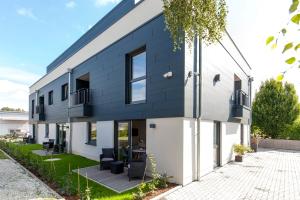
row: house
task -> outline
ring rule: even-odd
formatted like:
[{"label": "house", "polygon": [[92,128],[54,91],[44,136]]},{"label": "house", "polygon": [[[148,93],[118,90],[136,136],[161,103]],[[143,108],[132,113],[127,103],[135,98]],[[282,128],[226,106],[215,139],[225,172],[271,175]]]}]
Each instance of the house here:
[{"label": "house", "polygon": [[123,0],[116,7],[47,67],[47,74],[30,87],[29,103],[31,130],[39,144],[52,138],[59,144],[66,144],[67,151],[98,161],[102,148],[114,148],[120,160],[122,156],[120,150],[129,148],[129,156],[142,149],[148,154],[153,154],[157,162],[158,171],[173,176],[172,181],[184,185],[198,179],[202,176],[227,163],[233,158],[232,145],[239,143],[249,145],[250,133],[250,126],[251,68],[228,33],[219,44],[208,46],[197,40],[192,47],[185,43],[179,51],[174,52],[172,41],[165,27],[161,0]]},{"label": "house", "polygon": [[29,132],[29,125],[28,112],[0,112],[0,137],[1,135],[16,134],[25,134]]}]

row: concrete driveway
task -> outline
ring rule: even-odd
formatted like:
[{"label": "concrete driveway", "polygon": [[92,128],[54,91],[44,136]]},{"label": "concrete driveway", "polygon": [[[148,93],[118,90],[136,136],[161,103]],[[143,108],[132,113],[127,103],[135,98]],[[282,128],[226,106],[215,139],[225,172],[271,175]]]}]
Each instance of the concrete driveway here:
[{"label": "concrete driveway", "polygon": [[300,200],[300,152],[280,150],[260,149],[258,153],[251,153],[246,156],[243,163],[230,163],[205,176],[198,182],[194,182],[170,194],[162,199],[167,200],[184,200],[182,199],[191,200],[195,199],[199,200],[203,199],[204,200]]},{"label": "concrete driveway", "polygon": [[23,169],[20,165],[9,159],[0,159],[0,200],[20,200],[37,199],[46,198],[57,199],[61,198],[60,196],[36,178],[32,176],[28,171]]}]

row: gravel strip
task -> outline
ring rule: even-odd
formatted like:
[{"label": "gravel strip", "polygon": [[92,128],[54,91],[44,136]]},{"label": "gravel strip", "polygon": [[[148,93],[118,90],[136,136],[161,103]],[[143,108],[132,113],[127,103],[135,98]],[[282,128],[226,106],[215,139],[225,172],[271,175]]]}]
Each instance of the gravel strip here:
[{"label": "gravel strip", "polygon": [[10,159],[1,159],[0,162],[0,199],[11,200],[42,199],[40,198],[47,199],[61,199],[61,197],[51,189],[35,177],[34,177],[25,169]]}]

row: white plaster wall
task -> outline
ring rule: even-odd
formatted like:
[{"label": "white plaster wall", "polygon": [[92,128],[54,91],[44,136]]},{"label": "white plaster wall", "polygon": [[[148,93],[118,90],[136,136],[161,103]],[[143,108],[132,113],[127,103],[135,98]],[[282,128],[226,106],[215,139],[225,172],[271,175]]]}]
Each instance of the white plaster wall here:
[{"label": "white plaster wall", "polygon": [[37,127],[36,138],[36,142],[39,144],[43,144],[41,143],[46,142],[48,141],[48,137],[46,140],[45,135],[45,124],[38,124]]},{"label": "white plaster wall", "polygon": [[207,174],[214,170],[213,148],[213,139],[214,123],[213,121],[209,121],[201,120],[200,125],[200,172],[200,176],[206,175]]},{"label": "white plaster wall", "polygon": [[244,145],[250,146],[250,125],[244,124]]},{"label": "white plaster wall", "polygon": [[[183,173],[182,175],[183,167],[183,161],[182,157],[183,147],[182,142],[183,122],[182,118],[162,118],[158,119],[146,119],[146,130],[147,134],[146,145],[147,146],[146,150],[148,155],[152,154],[157,162],[157,171],[160,173],[167,173],[168,175],[174,177],[169,181],[175,182],[181,184],[183,183]],[[150,128],[150,124],[155,124],[157,128]]]},{"label": "white plaster wall", "polygon": [[53,124],[49,124],[49,139],[56,139],[56,124],[55,123]]},{"label": "white plaster wall", "polygon": [[72,153],[86,157],[90,159],[96,160],[99,161],[99,156],[102,152],[102,148],[112,148],[114,143],[113,144],[114,132],[114,122],[112,121],[107,121],[105,122],[97,122],[97,145],[95,146],[86,144],[88,141],[88,130],[87,123],[85,122],[72,123],[72,132],[73,130],[72,139]]},{"label": "white plaster wall", "polygon": [[183,120],[183,185],[190,183],[198,177],[195,176],[197,169],[196,171],[197,163],[195,153],[197,148],[195,142],[197,138],[196,139],[197,129],[197,122],[196,120],[191,118],[191,119],[186,118],[184,119]]},{"label": "white plaster wall", "polygon": [[[221,146],[222,152],[221,159],[222,157],[221,164],[222,165],[223,165],[233,160],[234,156],[233,151],[233,145],[236,144],[240,144],[240,129],[241,125],[238,123],[222,122],[222,130],[221,128],[222,136],[222,140],[221,138],[222,143]],[[245,136],[244,139],[246,139]]]},{"label": "white plaster wall", "polygon": [[24,121],[8,120],[0,120],[0,135],[5,135],[10,133],[10,130],[21,130],[21,132],[25,133],[29,132],[29,126],[28,121]]}]

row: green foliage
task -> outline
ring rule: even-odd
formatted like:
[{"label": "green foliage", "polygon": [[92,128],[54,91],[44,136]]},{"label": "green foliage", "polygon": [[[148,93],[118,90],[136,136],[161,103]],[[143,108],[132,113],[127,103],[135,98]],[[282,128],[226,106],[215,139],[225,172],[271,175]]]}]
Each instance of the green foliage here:
[{"label": "green foliage", "polygon": [[[299,31],[300,21],[300,12],[298,8],[299,8],[299,0],[292,0],[292,3],[289,9],[290,17],[285,28],[282,28],[278,33],[277,37],[271,36],[268,37],[266,41],[266,45],[271,45],[272,49],[275,49],[277,46],[279,41],[280,41],[285,37],[296,32],[298,35],[297,31]],[[283,48],[282,53],[285,54],[287,50],[292,50],[292,46],[294,51],[289,51],[289,57],[291,53],[292,54],[295,54],[290,57],[285,59],[285,63],[291,66],[286,69],[282,74],[283,77],[287,71],[292,69],[294,67],[300,67],[300,65],[296,65],[297,63],[299,64],[300,62],[299,55],[298,57],[297,51],[300,47],[300,45],[299,40],[297,41],[290,42],[286,44],[285,44]],[[298,37],[292,36],[292,38],[296,38]],[[297,44],[296,47],[292,44]],[[289,25],[292,24],[294,25]],[[292,29],[293,31],[290,30]]]},{"label": "green foliage", "polygon": [[280,133],[279,137],[280,139],[295,140],[300,140],[300,118],[296,119],[298,120],[295,120],[293,124],[289,125],[287,125],[283,132]]},{"label": "green foliage", "polygon": [[15,108],[6,107],[2,107],[0,110],[0,111],[7,112],[11,112],[13,111],[18,112],[25,112],[23,109],[19,108],[15,109]]},{"label": "green foliage", "polygon": [[293,84],[283,83],[272,79],[264,82],[260,88],[259,92],[257,93],[253,102],[252,113],[253,125],[260,129],[266,135],[273,138],[277,138],[287,125],[289,125],[293,123],[300,113],[298,98]]},{"label": "green foliage", "polygon": [[228,11],[225,0],[163,0],[164,6],[164,12],[166,27],[169,31],[173,40],[174,45],[174,49],[180,49],[181,44],[185,41],[189,43],[190,45],[193,44],[195,36],[199,36],[202,40],[208,44],[214,43],[221,39],[226,27],[226,20]]},{"label": "green foliage", "polygon": [[240,144],[237,144],[233,145],[233,150],[235,154],[240,155],[240,156],[245,154],[247,152],[251,152],[251,149],[250,148]]}]

